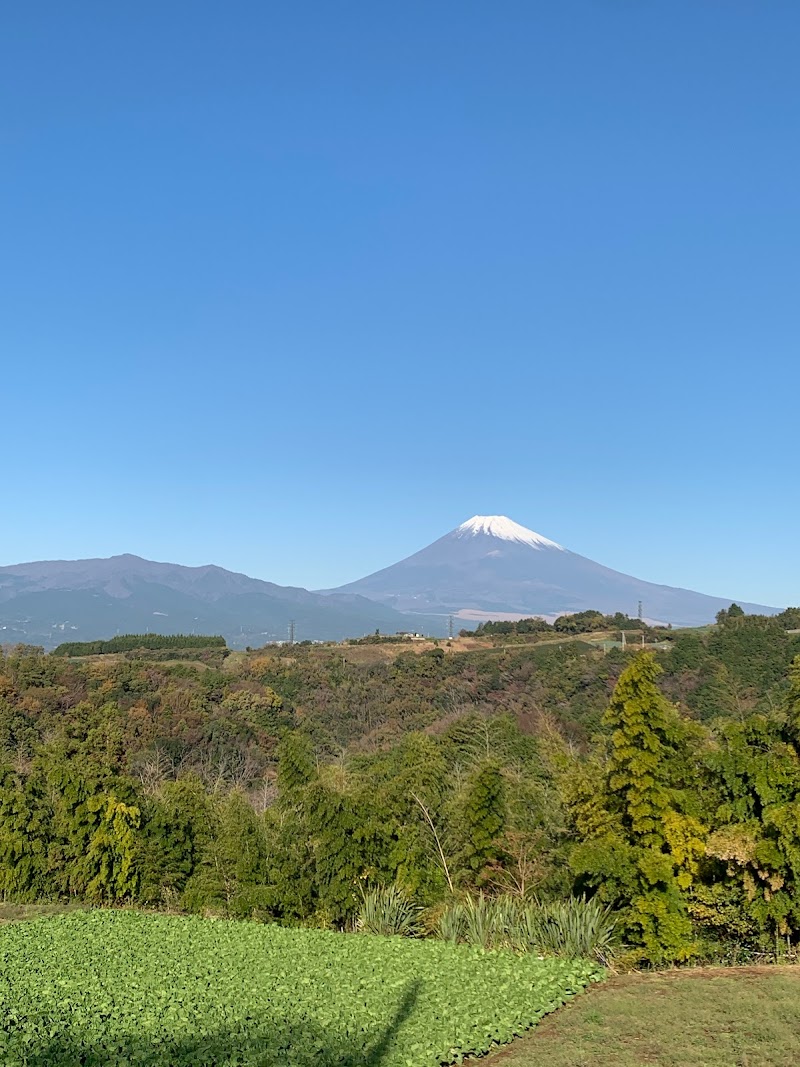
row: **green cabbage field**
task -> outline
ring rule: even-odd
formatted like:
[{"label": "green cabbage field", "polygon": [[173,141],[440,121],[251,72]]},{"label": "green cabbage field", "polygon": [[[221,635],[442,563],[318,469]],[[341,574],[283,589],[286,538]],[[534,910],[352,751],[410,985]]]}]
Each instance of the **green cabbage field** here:
[{"label": "green cabbage field", "polygon": [[510,1040],[601,975],[593,963],[535,958],[429,941],[306,930],[119,911],[94,910],[0,927],[0,1060],[4,1067],[58,1065],[234,1065],[268,1067],[279,1065],[425,1067],[459,1062],[467,1053],[481,1053]]}]

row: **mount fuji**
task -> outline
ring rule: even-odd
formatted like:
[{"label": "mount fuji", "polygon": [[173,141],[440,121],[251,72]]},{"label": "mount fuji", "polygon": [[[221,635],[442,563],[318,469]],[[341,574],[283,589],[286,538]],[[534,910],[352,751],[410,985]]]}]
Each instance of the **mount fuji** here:
[{"label": "mount fuji", "polygon": [[[731,598],[716,597],[689,590],[651,583],[607,568],[503,516],[475,516],[426,547],[400,562],[330,592],[358,594],[401,612],[457,615],[463,618],[502,618],[538,615],[549,617],[590,609],[636,616],[641,601],[645,618],[657,622],[691,626],[712,622],[717,612],[731,603]],[[772,614],[780,609],[759,605],[742,603],[746,612]]]}]

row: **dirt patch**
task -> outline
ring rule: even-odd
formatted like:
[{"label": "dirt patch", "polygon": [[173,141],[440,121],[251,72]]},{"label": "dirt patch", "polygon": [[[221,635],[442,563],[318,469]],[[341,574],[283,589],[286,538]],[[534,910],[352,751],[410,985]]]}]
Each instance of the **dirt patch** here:
[{"label": "dirt patch", "polygon": [[661,971],[643,971],[615,977],[603,984],[602,988],[612,986],[619,987],[627,982],[632,984],[649,980],[669,980],[691,978],[735,978],[762,977],[768,975],[784,975],[800,978],[800,962],[790,964],[776,964],[725,966],[705,966],[678,968]]}]

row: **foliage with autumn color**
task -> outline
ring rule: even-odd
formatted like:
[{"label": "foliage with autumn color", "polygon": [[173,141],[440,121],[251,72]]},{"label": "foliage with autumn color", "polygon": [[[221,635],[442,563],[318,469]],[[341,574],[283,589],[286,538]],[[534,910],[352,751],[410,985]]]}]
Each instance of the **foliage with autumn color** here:
[{"label": "foliage with autumn color", "polygon": [[729,611],[707,632],[677,631],[659,652],[604,651],[579,640],[524,643],[519,634],[462,652],[457,642],[421,651],[380,646],[294,646],[231,654],[221,648],[176,659],[149,648],[70,660],[27,647],[8,649],[0,660],[0,895],[7,901],[81,901],[96,905],[131,904],[323,927],[352,927],[369,892],[392,886],[420,913],[419,930],[436,930],[437,917],[460,901],[594,899],[614,913],[621,952],[633,962],[763,958],[796,952],[800,943],[800,640],[779,620]]}]

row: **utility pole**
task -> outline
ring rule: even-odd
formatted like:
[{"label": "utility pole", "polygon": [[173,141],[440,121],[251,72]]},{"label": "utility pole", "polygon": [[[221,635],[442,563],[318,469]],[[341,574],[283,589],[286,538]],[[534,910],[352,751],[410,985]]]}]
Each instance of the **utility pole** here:
[{"label": "utility pole", "polygon": [[292,645],[295,643],[295,620],[291,620],[289,624],[288,633],[289,631],[289,644]]}]

